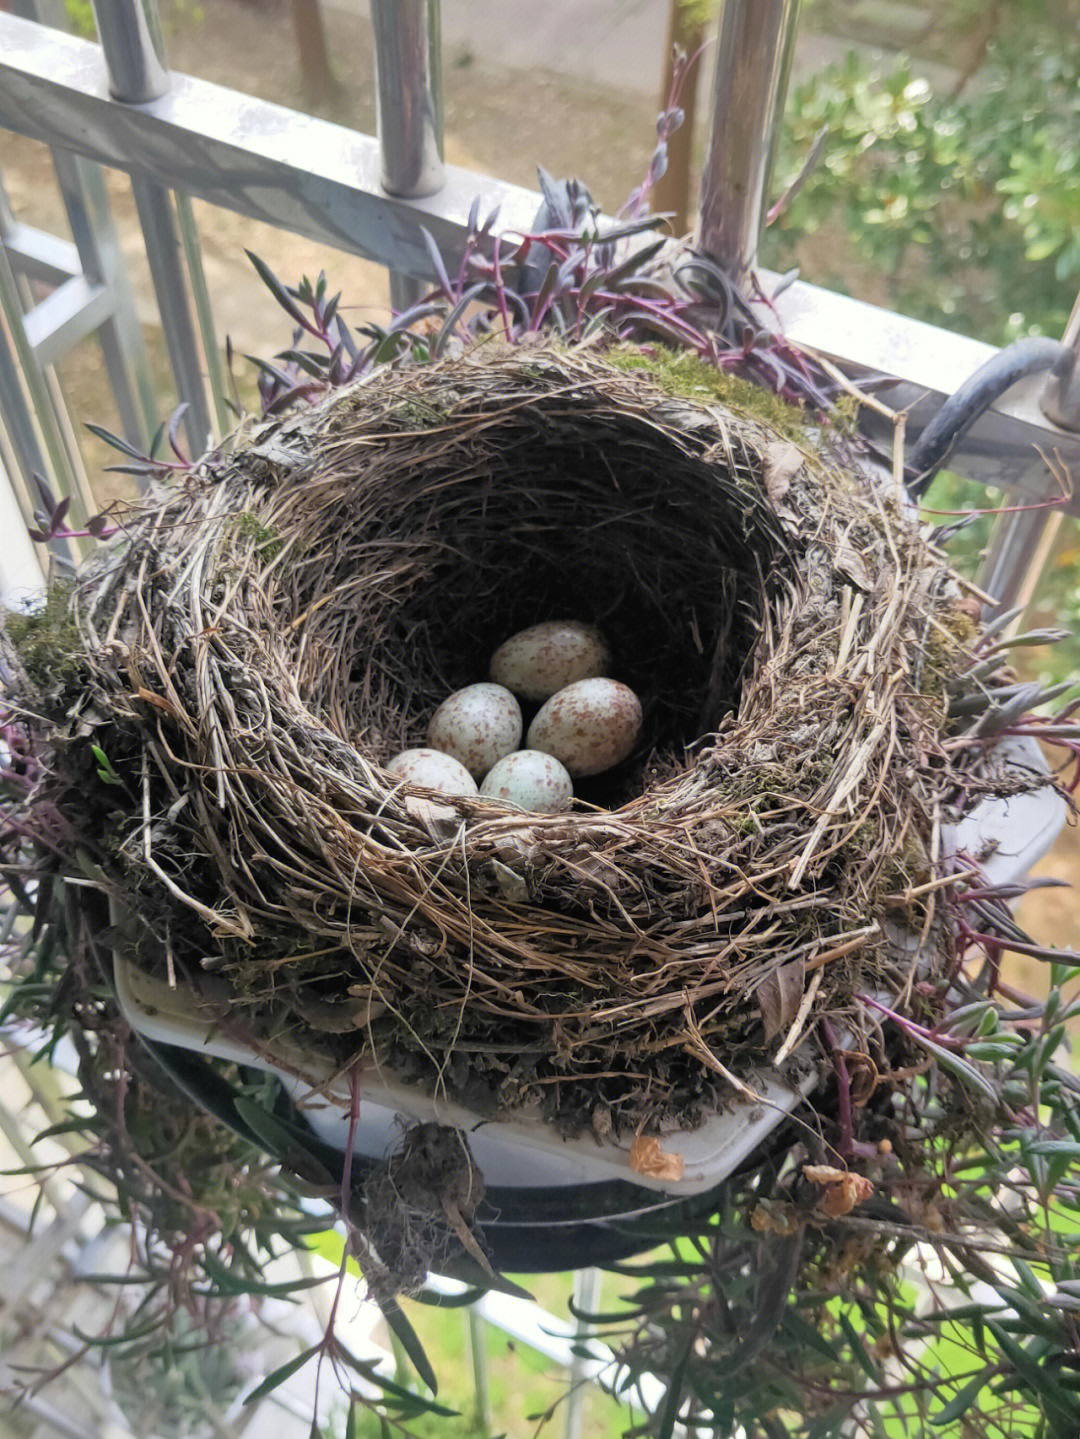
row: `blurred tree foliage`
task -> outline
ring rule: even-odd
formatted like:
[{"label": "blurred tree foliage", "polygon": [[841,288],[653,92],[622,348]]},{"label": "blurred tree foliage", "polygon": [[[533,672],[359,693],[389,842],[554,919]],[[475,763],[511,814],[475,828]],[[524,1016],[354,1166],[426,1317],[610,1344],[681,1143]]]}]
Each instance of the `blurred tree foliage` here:
[{"label": "blurred tree foliage", "polygon": [[[800,264],[817,282],[998,345],[1031,333],[1061,335],[1080,284],[1080,0],[943,0],[916,43],[920,59],[871,63],[855,51],[793,91],[780,144],[774,192],[780,194],[799,171],[823,126],[828,129],[822,161],[766,235],[762,262],[781,271]],[[1039,616],[1080,633],[1080,540],[1071,521],[1040,589]],[[1080,675],[1079,637],[1030,657],[1033,669],[1054,680]],[[996,502],[954,476],[942,475],[929,498],[930,505],[950,509]],[[817,0],[803,22],[839,34],[859,8],[849,0]],[[990,525],[983,519],[953,543],[962,565],[973,570]]]},{"label": "blurred tree foliage", "polygon": [[934,88],[911,61],[876,67],[854,52],[796,89],[789,104],[778,166],[778,191],[796,174],[822,126],[830,131],[822,162],[796,199],[768,233],[763,251],[765,264],[785,269],[811,257],[815,280],[842,290],[865,293],[868,281],[883,304],[998,344],[1028,333],[1061,333],[1080,280],[1080,0],[1064,0],[1051,6],[1032,0],[983,5],[954,0],[925,38],[925,54],[949,60],[951,83]]}]

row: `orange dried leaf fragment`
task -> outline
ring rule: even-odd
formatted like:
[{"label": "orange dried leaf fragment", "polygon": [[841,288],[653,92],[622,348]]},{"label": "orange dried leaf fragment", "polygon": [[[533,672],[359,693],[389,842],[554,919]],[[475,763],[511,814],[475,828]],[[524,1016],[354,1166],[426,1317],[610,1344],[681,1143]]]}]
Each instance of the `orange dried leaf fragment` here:
[{"label": "orange dried leaf fragment", "polygon": [[663,1150],[658,1139],[654,1136],[638,1135],[632,1143],[629,1155],[629,1163],[632,1170],[647,1177],[659,1180],[677,1181],[683,1179],[685,1167],[683,1157],[679,1154]]},{"label": "orange dried leaf fragment", "polygon": [[802,1171],[804,1176],[810,1183],[822,1186],[823,1192],[818,1202],[820,1208],[829,1218],[839,1218],[849,1213],[873,1193],[874,1185],[867,1177],[825,1165],[804,1165]]}]

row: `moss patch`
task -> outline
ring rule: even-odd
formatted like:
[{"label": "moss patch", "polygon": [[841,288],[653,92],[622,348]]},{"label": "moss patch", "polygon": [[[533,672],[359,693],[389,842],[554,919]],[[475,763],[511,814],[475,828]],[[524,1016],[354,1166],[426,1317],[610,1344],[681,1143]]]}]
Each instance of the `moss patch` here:
[{"label": "moss patch", "polygon": [[33,611],[8,611],[3,616],[4,627],[30,680],[38,687],[44,689],[55,683],[73,670],[82,645],[70,612],[71,584],[65,582],[52,584],[43,607]]},{"label": "moss patch", "polygon": [[256,551],[266,560],[273,560],[279,555],[284,546],[284,541],[273,528],[265,526],[251,511],[245,511],[236,516],[236,524],[241,534],[251,540]]},{"label": "moss patch", "polygon": [[800,445],[812,445],[812,437],[803,411],[774,393],[723,371],[692,353],[671,351],[658,346],[648,351],[629,346],[620,346],[604,353],[605,362],[624,372],[644,372],[659,386],[672,396],[699,401],[718,400],[737,415],[763,423],[781,435]]}]

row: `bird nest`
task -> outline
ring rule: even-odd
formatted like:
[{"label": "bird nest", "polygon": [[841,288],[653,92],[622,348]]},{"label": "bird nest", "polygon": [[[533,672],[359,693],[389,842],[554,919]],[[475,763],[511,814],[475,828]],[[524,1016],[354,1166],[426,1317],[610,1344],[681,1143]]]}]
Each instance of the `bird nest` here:
[{"label": "bird nest", "polygon": [[[76,630],[52,783],[80,790],[83,819],[114,901],[114,938],[143,968],[187,987],[225,1033],[257,1048],[284,1039],[343,1068],[358,1059],[491,1112],[531,1105],[568,1132],[689,1126],[732,1092],[751,1063],[795,1048],[819,1015],[837,1020],[858,1049],[862,992],[897,994],[942,963],[933,894],[941,815],[955,784],[944,737],[944,686],[976,628],[953,575],[924,541],[891,481],[864,473],[843,442],[764,418],[737,383],[684,364],[679,384],[642,353],[487,346],[432,364],[385,368],[310,405],[252,426],[124,517],[123,536],[80,573],[70,607]],[[423,738],[432,712],[451,691],[485,676],[492,650],[519,628],[568,616],[601,626],[645,713],[641,744],[619,768],[581,784],[571,811],[534,815],[484,797],[450,798],[403,785],[384,763]]]}]

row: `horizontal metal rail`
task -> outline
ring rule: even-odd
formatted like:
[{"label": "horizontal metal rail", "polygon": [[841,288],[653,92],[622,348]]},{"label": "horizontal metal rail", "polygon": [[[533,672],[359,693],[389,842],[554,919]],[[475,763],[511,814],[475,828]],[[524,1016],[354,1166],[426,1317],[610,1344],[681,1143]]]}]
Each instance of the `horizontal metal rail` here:
[{"label": "horizontal metal rail", "polygon": [[[390,195],[381,187],[382,162],[377,141],[334,124],[176,73],[165,96],[141,106],[124,105],[110,98],[101,50],[88,42],[0,13],[0,126],[194,195],[229,210],[294,232],[414,276],[431,277],[431,263],[418,226],[425,225],[450,260],[461,250],[470,205],[478,197],[483,212],[500,205],[500,230],[528,230],[541,200],[538,193],[449,165],[444,186],[435,196],[410,200]],[[788,336],[852,368],[894,375],[903,383],[890,400],[898,406],[914,404],[907,435],[913,439],[938,402],[993,353],[993,347],[804,283],[795,283],[779,298],[777,313]],[[963,467],[973,478],[1039,500],[1053,488],[1039,449],[1080,475],[1080,438],[1053,425],[1038,406],[1038,381],[1019,386],[973,428],[962,444]]]},{"label": "horizontal metal rail", "polygon": [[169,91],[158,100],[141,106],[125,105],[110,98],[101,51],[97,45],[0,13],[0,126],[188,193],[216,205],[411,274],[428,275],[432,269],[417,225],[426,225],[438,243],[452,250],[459,246],[471,204],[478,196],[484,213],[500,205],[502,229],[528,229],[540,202],[536,193],[449,165],[438,196],[408,200],[388,194],[381,186],[382,164],[378,142],[372,137],[174,72]]},{"label": "horizontal metal rail", "polygon": [[[939,407],[941,398],[954,392],[964,380],[997,352],[992,345],[799,281],[785,290],[776,303],[777,318],[786,336],[797,344],[826,355],[853,374],[876,373],[894,377],[899,383],[881,397],[894,410],[908,409],[906,439],[909,446]],[[1034,376],[1017,384],[973,426],[958,446],[954,467],[973,479],[1038,502],[1059,490],[1042,456],[1046,456],[1080,479],[1080,435],[1054,425],[1039,404],[1044,377]],[[1080,495],[1072,496],[1069,512],[1080,515]],[[766,287],[772,277],[761,275]]]}]

